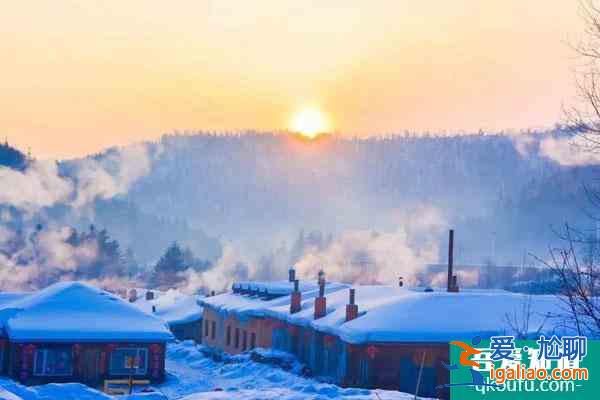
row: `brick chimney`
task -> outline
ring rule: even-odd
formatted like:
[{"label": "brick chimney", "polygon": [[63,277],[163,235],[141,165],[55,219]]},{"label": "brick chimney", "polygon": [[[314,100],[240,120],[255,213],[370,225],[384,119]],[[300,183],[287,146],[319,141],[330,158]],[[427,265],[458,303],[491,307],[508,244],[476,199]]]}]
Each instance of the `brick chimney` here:
[{"label": "brick chimney", "polygon": [[129,292],[129,302],[133,302],[137,301],[137,290],[135,289],[131,289]]},{"label": "brick chimney", "polygon": [[355,303],[355,289],[350,287],[349,292],[349,302],[346,306],[346,322],[354,319],[357,318],[358,314],[358,307]]},{"label": "brick chimney", "polygon": [[301,293],[299,290],[299,282],[298,280],[294,280],[294,290],[291,294],[290,313],[295,313],[300,311],[301,309]]},{"label": "brick chimney", "polygon": [[324,295],[325,287],[325,283],[324,279],[319,282],[319,296],[315,299],[314,318],[314,319],[318,319],[326,315],[326,299]]}]

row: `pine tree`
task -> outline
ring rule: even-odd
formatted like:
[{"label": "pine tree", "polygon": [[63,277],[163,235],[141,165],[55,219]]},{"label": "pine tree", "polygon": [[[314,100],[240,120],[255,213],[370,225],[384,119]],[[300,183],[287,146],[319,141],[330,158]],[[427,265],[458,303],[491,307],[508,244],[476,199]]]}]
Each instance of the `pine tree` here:
[{"label": "pine tree", "polygon": [[177,242],[173,242],[167,249],[164,254],[159,260],[155,266],[154,271],[153,281],[156,286],[164,288],[173,287],[182,280],[181,273],[189,267],[186,263],[186,258],[184,252]]}]

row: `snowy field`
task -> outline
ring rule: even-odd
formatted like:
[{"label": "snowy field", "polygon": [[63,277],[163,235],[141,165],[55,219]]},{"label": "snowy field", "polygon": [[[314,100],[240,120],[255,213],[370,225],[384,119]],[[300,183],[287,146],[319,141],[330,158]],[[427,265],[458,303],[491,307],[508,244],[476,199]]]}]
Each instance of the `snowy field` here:
[{"label": "snowy field", "polygon": [[204,400],[211,399],[256,400],[346,399],[353,400],[405,400],[414,399],[413,395],[381,390],[345,389],[330,384],[320,383],[273,366],[251,361],[248,355],[237,356],[226,362],[217,362],[203,355],[192,342],[169,344],[167,352],[167,378],[164,384],[155,387],[157,392],[124,396],[111,397],[80,384],[51,384],[34,387],[25,387],[5,378],[0,378],[0,399],[5,400],[174,400]]}]

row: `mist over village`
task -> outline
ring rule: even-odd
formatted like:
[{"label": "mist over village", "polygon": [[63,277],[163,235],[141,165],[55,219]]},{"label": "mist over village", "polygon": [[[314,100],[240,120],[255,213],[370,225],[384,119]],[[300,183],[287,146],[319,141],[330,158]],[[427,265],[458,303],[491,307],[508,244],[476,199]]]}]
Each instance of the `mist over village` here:
[{"label": "mist over village", "polygon": [[600,95],[598,88],[600,5],[592,0],[562,4],[458,1],[436,6],[382,1],[300,5],[292,1],[236,2],[184,2],[178,6],[133,0],[123,3],[38,5],[32,14],[25,5],[10,5],[0,39],[0,49],[11,55],[1,76],[0,115],[0,400],[88,399],[92,400],[311,399],[592,399],[597,395],[600,366]]}]

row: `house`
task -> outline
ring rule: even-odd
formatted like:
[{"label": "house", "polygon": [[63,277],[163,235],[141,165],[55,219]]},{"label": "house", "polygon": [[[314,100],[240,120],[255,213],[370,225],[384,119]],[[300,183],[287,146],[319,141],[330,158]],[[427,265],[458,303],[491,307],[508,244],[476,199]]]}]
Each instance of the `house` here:
[{"label": "house", "polygon": [[202,323],[203,309],[199,302],[200,297],[195,295],[188,295],[174,289],[163,292],[155,290],[136,289],[136,297],[129,296],[130,302],[138,308],[163,320],[167,325],[177,340],[193,340],[197,343],[202,343]]},{"label": "house", "polygon": [[159,382],[164,379],[166,342],[174,338],[162,320],[147,314],[123,300],[105,291],[77,282],[60,282],[37,292],[0,303],[0,334],[2,342],[0,372],[25,384],[41,384],[51,382],[81,382],[94,386],[101,384],[102,380],[129,377]]},{"label": "house", "polygon": [[560,311],[560,301],[554,296],[529,296],[498,290],[464,290],[458,293],[445,291],[429,291],[388,286],[357,286],[346,290],[337,291],[326,296],[309,299],[298,313],[291,313],[283,307],[271,308],[265,312],[278,322],[273,327],[273,348],[293,353],[311,369],[314,375],[343,386],[390,389],[411,393],[418,391],[418,396],[447,398],[449,392],[435,388],[449,382],[449,373],[441,364],[449,364],[449,342],[457,340],[469,343],[476,336],[485,337],[514,333],[505,316],[522,313],[527,302],[531,300],[531,313],[528,328],[532,335],[546,322],[546,316]]},{"label": "house", "polygon": [[[294,292],[301,292],[307,298],[315,297],[318,293],[318,283],[311,282],[294,283],[295,279],[291,276],[292,281],[260,282],[238,282],[234,284],[231,292],[203,298],[199,302],[204,307],[203,318],[203,344],[226,352],[230,354],[237,354],[256,347],[268,348],[272,347],[273,327],[277,322],[264,313],[268,308],[281,306],[290,308],[290,302]],[[328,293],[348,287],[343,284],[332,284],[327,287]]]},{"label": "house", "polygon": [[[450,285],[447,290],[434,291],[421,289],[379,285],[366,286],[360,285],[350,286],[337,283],[326,283],[322,280],[318,284],[294,282],[294,289],[289,283],[252,283],[248,282],[236,283],[232,292],[204,299],[205,344],[234,354],[259,346],[292,353],[309,368],[311,372],[322,380],[350,387],[379,388],[414,393],[420,396],[448,398],[448,390],[436,388],[449,382],[449,372],[442,366],[449,363],[449,342],[456,340],[468,342],[475,336],[487,337],[512,331],[506,320],[506,314],[522,312],[529,296],[498,290],[462,290]],[[528,326],[532,334],[542,325],[548,313],[556,313],[560,306],[555,296],[534,296],[531,305],[532,314]],[[267,296],[264,289],[282,289],[278,297]]]}]

